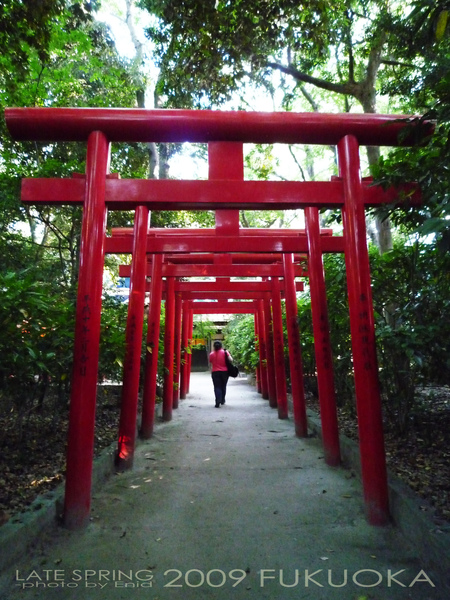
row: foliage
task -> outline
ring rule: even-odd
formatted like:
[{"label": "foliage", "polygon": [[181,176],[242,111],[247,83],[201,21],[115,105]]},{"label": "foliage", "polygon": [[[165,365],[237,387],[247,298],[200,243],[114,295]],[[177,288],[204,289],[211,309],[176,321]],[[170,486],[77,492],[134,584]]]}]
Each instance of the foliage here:
[{"label": "foliage", "polygon": [[259,362],[259,355],[256,349],[256,345],[254,325],[254,319],[253,315],[236,315],[228,324],[224,331],[225,345],[233,357],[234,363],[238,365],[242,369],[253,373]]},{"label": "foliage", "polygon": [[[448,343],[450,332],[446,321],[441,318],[449,310],[449,258],[431,245],[418,242],[410,243],[405,237],[397,239],[393,251],[380,255],[375,247],[371,246],[370,256],[381,390],[388,417],[401,430],[406,429],[417,406],[416,389],[427,384],[448,385],[450,378],[450,347]],[[340,255],[325,255],[324,260],[331,341],[334,359],[335,386],[339,405],[354,411],[354,389],[345,264],[344,257]],[[301,324],[302,348],[306,375],[313,365],[312,340],[309,299],[299,301],[299,320]]]},{"label": "foliage", "polygon": [[[70,177],[72,172],[84,172],[85,148],[83,144],[59,144],[15,143],[9,138],[2,115],[0,126],[1,135],[0,185],[0,249],[2,256],[0,275],[2,294],[1,320],[7,333],[0,344],[1,367],[0,388],[3,402],[12,402],[20,415],[42,404],[49,387],[54,388],[63,403],[67,398],[71,372],[74,305],[76,293],[81,215],[80,207],[38,208],[26,207],[20,203],[20,181],[23,176]],[[2,7],[3,15],[0,43],[5,45],[0,61],[0,101],[2,106],[91,106],[132,105],[135,100],[135,89],[125,66],[119,58],[105,28],[95,23],[91,11],[96,3],[80,2],[31,3],[5,2]],[[104,350],[100,366],[102,374],[108,378],[117,376],[117,358],[124,346],[113,305],[105,299],[102,343]],[[120,148],[112,161],[123,169],[141,168],[142,158],[136,160],[136,152],[124,151]],[[6,39],[12,30],[17,34],[16,42]],[[12,19],[22,19],[18,28]],[[29,39],[21,36],[25,29]]]},{"label": "foliage", "polygon": [[391,252],[381,257],[375,253],[371,254],[374,303],[377,326],[376,330],[379,353],[380,378],[388,412],[401,430],[405,429],[416,406],[416,391],[418,387],[430,383],[447,386],[450,382],[450,349],[449,342],[450,328],[446,319],[441,318],[448,312],[450,305],[449,288],[450,258],[429,245],[418,242],[406,245],[402,239]]},{"label": "foliage", "polygon": [[330,338],[334,363],[334,374],[337,403],[341,406],[347,404],[350,408],[354,409],[353,401],[354,389],[352,356],[351,351],[350,324],[349,317],[347,283],[344,256],[339,254],[326,254],[324,258],[324,266],[330,330]]},{"label": "foliage", "polygon": [[141,0],[140,5],[156,16],[160,21],[147,32],[157,46],[161,71],[159,92],[166,95],[169,101],[177,106],[219,104],[227,100],[247,80],[257,78],[264,79],[269,60],[282,55],[288,51],[300,61],[305,68],[312,67],[323,61],[329,54],[329,46],[335,42],[336,22],[344,18],[344,3],[339,1],[325,3],[320,0],[306,2],[246,0],[238,0],[234,2],[200,2],[196,0],[185,0],[181,3],[174,0]]},{"label": "foliage", "polygon": [[[214,323],[207,319],[205,320],[202,318],[199,320],[194,321],[193,332],[192,339],[203,339],[209,341],[211,340],[216,331]],[[204,349],[205,345],[201,344],[197,346],[203,347]]]},{"label": "foliage", "polygon": [[50,39],[52,22],[61,12],[65,4],[65,0],[42,0],[38,2],[23,2],[19,0],[3,0],[0,5],[2,21],[2,26],[0,30],[0,56],[8,55],[12,64],[14,75],[24,77],[26,72],[27,50],[32,48],[37,52],[41,60],[45,61],[48,57],[48,50]]},{"label": "foliage", "polygon": [[162,303],[161,307],[160,324],[159,346],[158,349],[158,358],[157,381],[157,385],[162,389],[164,378],[165,369],[164,364],[164,349],[165,327],[165,303]]},{"label": "foliage", "polygon": [[54,287],[48,282],[39,280],[38,274],[32,267],[27,270],[18,271],[0,272],[0,288],[2,292],[2,302],[0,306],[0,321],[3,334],[0,341],[0,354],[2,358],[0,365],[0,397],[7,406],[10,401],[17,411],[22,414],[32,409],[37,403],[42,404],[48,385],[52,382],[61,390],[69,376],[72,356],[73,306],[70,301],[59,295],[57,303]]},{"label": "foliage", "polygon": [[315,362],[314,339],[312,328],[311,302],[309,293],[303,293],[297,300],[298,321],[300,333],[301,353],[303,369],[303,373],[307,382],[311,378],[315,376]]},{"label": "foliage", "polygon": [[[427,145],[417,145],[411,148],[401,148],[391,152],[374,170],[376,179],[386,185],[403,181],[417,181],[421,186],[422,202],[421,206],[407,206],[406,210],[386,208],[383,215],[389,214],[397,225],[424,236],[433,236],[441,249],[447,251],[450,247],[449,205],[448,183],[450,156],[450,37],[445,2],[430,3],[425,0],[418,0],[414,5],[414,10],[406,18],[397,20],[395,32],[399,40],[399,52],[410,68],[403,71],[404,75],[395,82],[396,89],[408,111],[422,114],[421,121],[432,120],[436,122],[436,129]],[[391,94],[391,86],[386,86],[383,91]]]},{"label": "foliage", "polygon": [[224,103],[237,92],[242,94],[242,104],[246,103],[244,88],[250,83],[258,84],[268,94],[273,95],[276,84],[272,74],[277,71],[286,87],[283,103],[286,110],[292,110],[293,101],[300,94],[310,95],[304,88],[304,83],[338,95],[339,111],[349,111],[355,98],[366,112],[375,112],[377,80],[388,81],[398,78],[399,63],[396,59],[398,52],[395,23],[404,10],[403,5],[382,1],[358,1],[348,2],[344,0],[296,2],[289,0],[239,0],[232,2],[204,2],[197,0],[160,0],[141,0],[140,4],[158,19],[147,33],[157,47],[160,71],[159,95],[165,94],[169,102],[175,106],[209,106]]},{"label": "foliage", "polygon": [[127,318],[127,312],[128,304],[114,296],[107,294],[103,296],[102,305],[101,329],[99,362],[98,373],[99,381],[109,380],[114,382],[121,381],[123,372],[123,365],[125,345],[125,329]]}]

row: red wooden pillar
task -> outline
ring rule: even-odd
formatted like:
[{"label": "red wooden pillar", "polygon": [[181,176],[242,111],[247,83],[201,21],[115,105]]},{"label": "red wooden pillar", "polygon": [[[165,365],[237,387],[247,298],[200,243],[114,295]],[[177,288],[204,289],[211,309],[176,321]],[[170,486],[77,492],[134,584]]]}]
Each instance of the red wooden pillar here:
[{"label": "red wooden pillar", "polygon": [[174,368],[173,391],[173,407],[174,409],[178,408],[180,393],[180,377],[181,355],[181,337],[182,333],[181,328],[182,304],[182,298],[180,293],[175,293],[174,336]]},{"label": "red wooden pillar", "polygon": [[[243,144],[240,142],[209,142],[208,147],[209,179],[242,180],[244,176],[243,155]],[[215,211],[216,231],[222,235],[238,235],[239,229],[239,210],[235,209]]]},{"label": "red wooden pillar", "polygon": [[90,516],[91,484],[94,444],[95,416],[98,370],[102,296],[102,281],[104,261],[104,243],[106,231],[107,210],[105,203],[105,188],[106,174],[109,169],[110,144],[102,132],[96,131],[89,135],[87,147],[86,168],[86,181],[80,250],[80,260],[76,314],[73,365],[69,422],[65,495],[64,508],[64,525],[70,529],[79,529],[88,525]]},{"label": "red wooden pillar", "polygon": [[324,274],[320,237],[319,212],[317,208],[309,207],[305,209],[306,226],[309,253],[308,264],[310,291],[318,387],[322,433],[322,439],[326,464],[335,466],[341,463],[340,452],[339,435],[334,382],[333,364]]},{"label": "red wooden pillar", "polygon": [[269,404],[271,408],[277,408],[277,397],[275,371],[274,348],[273,325],[272,314],[271,309],[270,292],[264,293],[264,326],[266,343],[267,372]]},{"label": "red wooden pillar", "polygon": [[273,325],[274,349],[275,374],[278,412],[279,419],[288,419],[288,414],[287,394],[286,385],[286,374],[284,358],[284,345],[283,324],[281,304],[280,282],[278,277],[272,277],[272,303]]},{"label": "red wooden pillar", "polygon": [[189,362],[188,357],[189,335],[188,337],[189,317],[189,300],[183,300],[182,307],[182,331],[181,342],[182,348],[181,352],[180,383],[180,399],[185,399],[187,394],[188,372]]},{"label": "red wooden pillar", "polygon": [[383,525],[389,522],[389,507],[387,477],[382,420],[381,400],[379,386],[373,308],[370,278],[370,270],[366,236],[365,214],[360,173],[358,141],[352,136],[346,136],[338,143],[338,151],[340,171],[344,186],[344,203],[343,216],[345,253],[349,299],[349,305],[359,436],[363,488],[368,522],[374,525]]},{"label": "red wooden pillar", "polygon": [[267,349],[266,331],[264,324],[264,300],[260,299],[258,302],[258,310],[257,314],[258,318],[258,336],[259,344],[260,366],[261,392],[263,399],[269,399],[268,382],[268,372]]},{"label": "red wooden pillar", "polygon": [[153,255],[152,267],[150,300],[148,318],[147,341],[144,388],[143,393],[142,416],[140,432],[141,439],[149,439],[153,434],[155,414],[156,392],[159,351],[160,321],[161,313],[162,289],[162,270],[163,256],[159,254]]},{"label": "red wooden pillar", "polygon": [[193,320],[194,314],[193,305],[192,301],[189,301],[188,320],[188,343],[189,349],[188,356],[187,379],[187,386],[186,390],[188,394],[190,390],[190,379],[192,363],[192,350],[193,328]]},{"label": "red wooden pillar", "polygon": [[174,359],[174,336],[175,314],[175,277],[167,277],[167,292],[165,308],[165,324],[164,347],[164,366],[163,399],[163,420],[168,421],[172,420],[173,398]]},{"label": "red wooden pillar", "polygon": [[133,464],[137,425],[137,416],[142,344],[146,282],[147,260],[147,238],[149,211],[146,206],[137,206],[135,213],[130,288],[126,329],[126,344],[124,362],[121,412],[120,417],[118,447],[116,459],[116,466],[121,470],[131,468]]},{"label": "red wooden pillar", "polygon": [[257,310],[254,315],[254,321],[255,343],[255,349],[259,357],[259,361],[256,367],[255,373],[256,381],[256,389],[258,393],[262,393],[261,375],[262,365],[261,353],[260,338],[260,325],[259,327],[260,318]]},{"label": "red wooden pillar", "polygon": [[285,276],[285,292],[286,318],[288,338],[289,356],[294,420],[296,436],[301,437],[307,437],[308,433],[305,396],[304,392],[302,359],[301,354],[300,333],[298,321],[298,311],[295,284],[295,274],[292,254],[283,254],[283,260]]}]

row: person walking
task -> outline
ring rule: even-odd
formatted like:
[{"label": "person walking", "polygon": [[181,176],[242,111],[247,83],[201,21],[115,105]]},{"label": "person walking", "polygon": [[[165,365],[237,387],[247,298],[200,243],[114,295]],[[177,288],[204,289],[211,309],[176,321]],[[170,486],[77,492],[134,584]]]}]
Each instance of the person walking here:
[{"label": "person walking", "polygon": [[226,353],[231,362],[232,358],[228,351],[224,350],[220,341],[216,340],[213,345],[214,350],[209,354],[209,363],[211,364],[212,378],[215,396],[215,407],[218,408],[225,403],[226,392],[226,388],[229,376],[225,357]]}]

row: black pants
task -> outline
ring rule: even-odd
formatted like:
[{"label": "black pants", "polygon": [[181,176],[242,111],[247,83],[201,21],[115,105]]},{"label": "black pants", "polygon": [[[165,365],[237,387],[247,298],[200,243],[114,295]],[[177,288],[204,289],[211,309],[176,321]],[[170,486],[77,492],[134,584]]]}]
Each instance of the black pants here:
[{"label": "black pants", "polygon": [[212,371],[212,377],[214,389],[216,405],[223,404],[225,401],[226,392],[226,388],[229,376],[227,371]]}]

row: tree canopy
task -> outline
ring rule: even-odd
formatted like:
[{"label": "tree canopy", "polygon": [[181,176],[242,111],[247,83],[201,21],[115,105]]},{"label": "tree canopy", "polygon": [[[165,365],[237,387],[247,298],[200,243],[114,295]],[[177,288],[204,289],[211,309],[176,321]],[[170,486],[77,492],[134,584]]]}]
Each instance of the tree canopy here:
[{"label": "tree canopy", "polygon": [[158,60],[161,70],[160,91],[179,106],[217,104],[229,99],[233,93],[248,81],[269,85],[271,71],[278,70],[290,77],[295,85],[310,84],[324,90],[343,95],[340,106],[348,108],[352,97],[358,101],[366,112],[375,112],[376,106],[377,76],[382,65],[384,78],[395,76],[395,68],[401,67],[393,26],[404,8],[400,3],[344,0],[296,2],[288,0],[239,0],[235,2],[188,0],[141,0],[140,4],[156,16],[158,21],[147,33],[158,46]]}]

